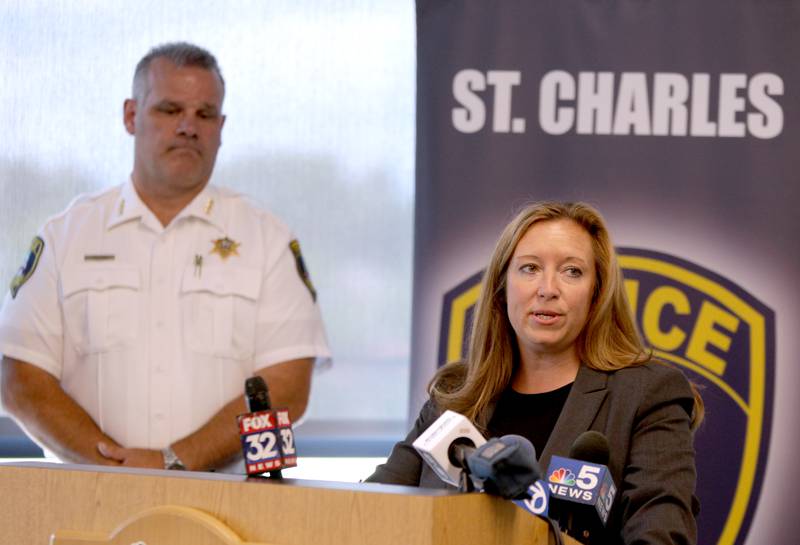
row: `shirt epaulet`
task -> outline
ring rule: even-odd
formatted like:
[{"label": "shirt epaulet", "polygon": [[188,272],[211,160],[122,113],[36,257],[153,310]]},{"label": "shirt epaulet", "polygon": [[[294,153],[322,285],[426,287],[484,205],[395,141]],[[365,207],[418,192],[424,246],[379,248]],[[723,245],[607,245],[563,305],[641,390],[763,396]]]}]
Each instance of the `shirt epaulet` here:
[{"label": "shirt epaulet", "polygon": [[92,192],[83,193],[78,195],[72,199],[65,209],[47,218],[42,226],[45,228],[52,224],[61,220],[74,213],[81,208],[92,205],[110,194],[121,191],[122,183],[117,185],[105,188]]}]

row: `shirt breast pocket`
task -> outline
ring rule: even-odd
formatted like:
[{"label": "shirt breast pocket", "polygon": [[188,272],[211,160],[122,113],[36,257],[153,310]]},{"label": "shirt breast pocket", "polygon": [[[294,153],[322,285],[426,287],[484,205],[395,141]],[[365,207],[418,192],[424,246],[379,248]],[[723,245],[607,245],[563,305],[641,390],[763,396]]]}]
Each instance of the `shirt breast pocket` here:
[{"label": "shirt breast pocket", "polygon": [[261,288],[261,275],[258,269],[225,265],[205,265],[201,271],[192,266],[184,271],[181,290],[181,307],[185,345],[189,350],[218,357],[246,360],[254,358],[257,304]]},{"label": "shirt breast pocket", "polygon": [[62,267],[61,282],[61,293],[65,334],[71,341],[78,353],[85,354],[108,351],[129,346],[139,339],[139,318],[140,272],[137,267],[121,264],[107,264],[102,266],[80,265]]}]

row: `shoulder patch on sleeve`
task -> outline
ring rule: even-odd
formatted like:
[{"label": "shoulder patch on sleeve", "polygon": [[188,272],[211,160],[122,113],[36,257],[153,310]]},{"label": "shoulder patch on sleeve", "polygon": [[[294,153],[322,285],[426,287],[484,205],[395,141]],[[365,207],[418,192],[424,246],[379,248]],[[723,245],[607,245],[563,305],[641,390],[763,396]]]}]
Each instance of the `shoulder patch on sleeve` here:
[{"label": "shoulder patch on sleeve", "polygon": [[33,274],[36,269],[45,246],[44,240],[37,235],[32,241],[30,250],[26,261],[13,278],[10,285],[11,298],[15,298],[19,290]]},{"label": "shoulder patch on sleeve", "polygon": [[311,281],[308,271],[305,266],[298,240],[294,239],[288,244],[295,258],[297,272],[301,279],[308,289],[312,297],[312,299],[315,303],[317,296],[316,291]]}]

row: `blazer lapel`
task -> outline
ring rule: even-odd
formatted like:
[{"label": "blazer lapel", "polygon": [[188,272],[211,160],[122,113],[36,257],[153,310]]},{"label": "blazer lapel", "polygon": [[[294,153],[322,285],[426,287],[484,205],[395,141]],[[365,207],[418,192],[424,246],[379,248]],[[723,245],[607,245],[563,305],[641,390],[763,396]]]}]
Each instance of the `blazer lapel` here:
[{"label": "blazer lapel", "polygon": [[550,463],[550,458],[554,455],[567,457],[571,447],[576,438],[582,433],[588,430],[607,394],[607,374],[582,365],[577,376],[563,409],[539,459],[539,465],[545,472]]}]

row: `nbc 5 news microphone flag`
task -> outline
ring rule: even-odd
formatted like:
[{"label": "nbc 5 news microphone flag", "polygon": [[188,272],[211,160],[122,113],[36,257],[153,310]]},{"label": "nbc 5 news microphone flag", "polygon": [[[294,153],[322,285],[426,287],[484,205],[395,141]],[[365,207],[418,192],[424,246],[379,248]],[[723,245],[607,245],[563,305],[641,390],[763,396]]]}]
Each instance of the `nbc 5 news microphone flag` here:
[{"label": "nbc 5 news microphone flag", "polygon": [[561,498],[569,501],[594,506],[602,523],[606,524],[611,507],[617,490],[606,466],[558,456],[552,456],[550,468],[546,477],[550,501],[554,498]]}]

